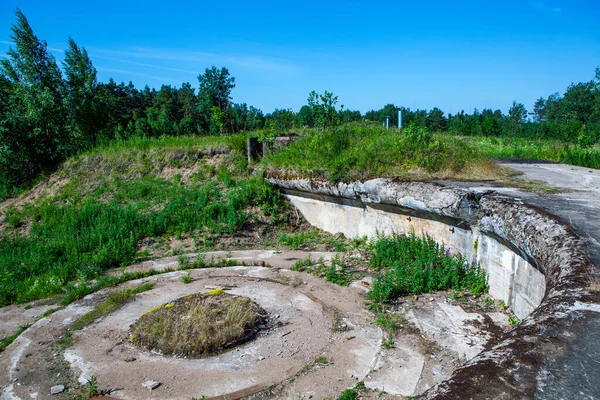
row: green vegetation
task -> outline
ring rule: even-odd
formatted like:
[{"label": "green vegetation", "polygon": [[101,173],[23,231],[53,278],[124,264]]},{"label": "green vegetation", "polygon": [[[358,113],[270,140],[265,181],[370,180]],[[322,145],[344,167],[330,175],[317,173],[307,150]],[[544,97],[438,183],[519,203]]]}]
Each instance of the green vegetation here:
[{"label": "green vegetation", "polygon": [[108,314],[124,305],[131,297],[138,293],[141,293],[152,289],[153,284],[149,282],[141,285],[135,288],[128,288],[110,293],[107,299],[91,311],[85,314],[77,320],[71,325],[71,330],[80,330],[94,320]]},{"label": "green vegetation", "polygon": [[[0,198],[16,195],[36,182],[43,182],[25,204],[17,198],[13,206],[1,209],[4,218],[0,226],[0,306],[63,294],[63,304],[121,280],[103,275],[106,270],[160,254],[177,254],[185,249],[211,249],[228,239],[240,243],[241,232],[253,231],[263,244],[302,248],[324,240],[316,230],[290,229],[291,221],[281,197],[260,175],[250,173],[250,167],[263,167],[274,175],[320,177],[337,182],[383,176],[405,179],[508,179],[509,173],[492,162],[487,157],[532,157],[600,168],[600,125],[600,68],[592,81],[570,85],[562,96],[556,94],[535,103],[533,122],[528,121],[524,105],[514,102],[507,115],[491,110],[445,115],[441,109],[411,110],[389,104],[365,114],[337,107],[338,99],[332,92],[311,92],[300,112],[280,108],[267,115],[251,106],[231,102],[235,81],[226,68],[210,67],[198,76],[198,91],[186,82],[179,88],[164,85],[159,89],[137,90],[132,83],[98,82],[95,69],[85,49],[69,38],[62,69],[48,50],[45,42],[36,36],[23,13],[17,9],[11,37],[15,44],[0,62]],[[384,301],[398,295],[448,288],[466,288],[477,294],[484,288],[478,268],[458,268],[458,257],[428,259],[415,252],[415,260],[390,259],[381,265],[371,296]],[[267,141],[292,129],[300,132],[297,142],[278,152],[273,152],[257,165],[247,165],[246,140],[251,134]],[[306,266],[306,270],[339,284],[347,285],[351,277],[343,263],[330,266]],[[396,124],[398,111],[403,111],[404,130],[384,130],[379,124],[391,115],[391,126]],[[326,243],[340,252],[349,249],[346,241],[329,238]],[[179,267],[188,269],[187,260]]]},{"label": "green vegetation", "polygon": [[419,237],[413,234],[405,236],[395,234],[388,236],[381,236],[373,242],[370,263],[378,272],[377,276],[374,280],[372,290],[367,294],[370,299],[377,302],[385,302],[404,295],[411,294],[429,293],[441,290],[456,289],[467,289],[474,295],[478,295],[487,290],[485,275],[483,270],[474,262],[470,264],[460,255],[451,255],[446,250],[427,235]]},{"label": "green vegetation", "polygon": [[[600,68],[596,69],[594,78],[588,82],[572,83],[562,95],[556,93],[536,100],[531,121],[523,104],[514,101],[507,114],[491,109],[446,114],[437,107],[430,110],[413,110],[391,104],[364,113],[337,107],[338,99],[332,92],[310,92],[306,104],[297,113],[289,109],[277,109],[266,115],[256,107],[233,103],[231,93],[235,86],[235,79],[225,67],[207,67],[197,78],[197,90],[187,81],[179,87],[164,85],[158,90],[147,87],[140,91],[132,83],[98,82],[96,70],[86,50],[69,38],[62,69],[48,50],[46,42],[36,36],[25,15],[17,8],[11,36],[14,43],[0,63],[0,197],[12,196],[53,170],[64,160],[98,146],[126,140],[153,137],[195,135],[220,135],[250,131],[267,141],[293,129],[314,129],[305,143],[283,157],[273,157],[273,164],[299,171],[323,173],[335,181],[384,174],[403,177],[402,170],[419,167],[431,174],[445,170],[463,172],[470,164],[477,165],[486,151],[479,153],[461,143],[461,139],[447,137],[454,135],[474,137],[533,140],[545,146],[545,140],[559,141],[565,149],[551,155],[554,160],[592,167],[600,165],[597,145],[600,135]],[[402,112],[405,131],[403,137],[391,131],[387,136],[370,128],[346,127],[351,122],[372,121],[378,129],[389,116],[391,127],[397,126],[398,111]],[[531,152],[517,146],[511,153],[519,157],[532,157]],[[303,158],[301,154],[320,156],[318,160]],[[446,133],[433,136],[425,132]],[[325,162],[324,167],[314,163]]]},{"label": "green vegetation", "polygon": [[328,267],[323,259],[319,259],[318,261],[314,261],[309,257],[304,260],[298,260],[291,269],[300,272],[307,272],[317,276],[325,278],[328,281],[343,286],[347,286],[350,282],[352,275],[347,269],[345,261],[336,256],[336,257],[332,259]]},{"label": "green vegetation", "polygon": [[447,135],[433,135],[424,128],[411,125],[400,134],[396,131],[383,129],[379,125],[366,123],[352,123],[336,128],[329,128],[322,130],[313,130],[287,148],[266,158],[263,162],[266,168],[285,169],[288,173],[315,176],[320,176],[333,181],[363,179],[382,176],[423,179],[451,177],[466,177],[470,179],[506,176],[506,173],[488,160],[478,154],[465,142]]},{"label": "green vegetation", "polygon": [[181,278],[182,283],[186,284],[190,284],[192,282],[192,278],[190,274],[188,273]]},{"label": "green vegetation", "polygon": [[261,309],[247,298],[233,296],[225,294],[220,288],[207,293],[190,295],[167,304],[162,304],[147,311],[132,325],[130,341],[141,347],[151,350],[158,350],[165,354],[172,354],[188,357],[202,357],[209,354],[214,354],[253,338],[258,330],[257,324],[263,323],[265,315]]},{"label": "green vegetation", "polygon": [[323,356],[320,356],[315,359],[315,364],[323,365],[327,365],[328,363],[328,362],[327,358]]},{"label": "green vegetation", "polygon": [[375,320],[376,325],[377,325],[384,330],[389,334],[393,334],[397,332],[400,328],[401,324],[405,323],[404,317],[400,313],[395,312],[380,311],[377,316]]},{"label": "green vegetation", "polygon": [[343,391],[338,398],[338,400],[354,400],[358,398],[358,393],[356,390],[352,389],[347,389]]},{"label": "green vegetation", "polygon": [[516,158],[535,159],[552,161],[582,166],[596,169],[600,168],[600,145],[589,145],[583,146],[579,144],[555,139],[502,136],[498,137],[478,136],[469,137],[463,136],[459,138],[465,141],[479,154],[485,157],[496,158]]},{"label": "green vegetation", "polygon": [[[143,243],[153,243],[157,246],[168,239],[192,236],[197,247],[210,245],[212,237],[226,237],[246,228],[249,221],[259,220],[254,225],[282,226],[286,221],[284,204],[278,192],[266,183],[260,175],[250,175],[247,170],[244,155],[237,145],[244,137],[230,137],[219,140],[177,138],[137,141],[117,144],[85,154],[67,163],[57,175],[66,177],[67,183],[56,192],[24,207],[8,209],[6,230],[0,240],[0,305],[28,301],[72,290],[72,281],[83,282],[99,278],[105,270],[130,264],[138,258],[138,252]],[[213,164],[204,160],[203,154],[214,154],[216,148],[222,160]],[[194,171],[184,181],[177,173],[165,177],[164,171],[170,169],[174,171]],[[93,162],[95,169],[87,168]]]},{"label": "green vegetation", "polygon": [[12,335],[4,338],[0,338],[0,352],[1,352],[13,342],[27,329],[32,325],[30,324],[22,326],[19,326],[18,330]]}]

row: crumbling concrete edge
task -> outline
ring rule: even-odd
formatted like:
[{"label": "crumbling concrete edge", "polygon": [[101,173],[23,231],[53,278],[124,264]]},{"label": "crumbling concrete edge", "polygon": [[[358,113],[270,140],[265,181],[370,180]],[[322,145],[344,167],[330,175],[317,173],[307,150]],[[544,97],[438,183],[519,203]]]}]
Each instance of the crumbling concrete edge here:
[{"label": "crumbling concrete edge", "polygon": [[541,367],[566,350],[567,345],[561,338],[561,333],[576,321],[571,312],[577,302],[588,303],[598,301],[598,296],[588,290],[591,267],[591,262],[584,242],[565,224],[540,210],[517,199],[490,191],[485,193],[475,193],[462,188],[456,188],[430,182],[400,182],[389,179],[375,179],[364,182],[334,183],[321,180],[280,176],[270,171],[265,177],[269,182],[280,189],[352,200],[367,204],[382,204],[398,206],[430,214],[434,217],[445,217],[459,220],[486,233],[502,238],[532,257],[543,270],[546,278],[546,294],[540,306],[516,328],[507,334],[498,342],[455,371],[451,378],[432,388],[422,396],[428,399],[481,398],[533,398],[537,389],[537,377]]}]

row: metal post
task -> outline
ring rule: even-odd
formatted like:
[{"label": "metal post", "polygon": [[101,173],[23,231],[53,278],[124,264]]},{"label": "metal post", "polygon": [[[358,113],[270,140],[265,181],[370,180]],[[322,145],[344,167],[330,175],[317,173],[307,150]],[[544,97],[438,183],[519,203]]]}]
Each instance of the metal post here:
[{"label": "metal post", "polygon": [[400,110],[398,110],[398,129],[401,130],[402,128],[402,111]]},{"label": "metal post", "polygon": [[386,116],[386,130],[389,129],[389,124],[390,116]]}]

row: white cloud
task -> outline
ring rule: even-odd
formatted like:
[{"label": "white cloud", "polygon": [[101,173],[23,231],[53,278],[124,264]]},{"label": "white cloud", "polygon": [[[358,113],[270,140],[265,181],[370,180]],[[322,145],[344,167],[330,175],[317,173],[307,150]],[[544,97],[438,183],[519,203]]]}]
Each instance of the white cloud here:
[{"label": "white cloud", "polygon": [[100,66],[96,66],[96,69],[101,72],[113,73],[117,73],[121,74],[153,79],[165,83],[171,83],[176,84],[181,83],[175,80],[169,78],[158,76],[140,73],[133,71],[128,70],[111,68],[107,67]]},{"label": "white cloud", "polygon": [[[208,65],[234,65],[242,68],[269,71],[284,71],[291,72],[300,70],[300,68],[287,61],[277,58],[253,55],[241,54],[221,54],[183,50],[156,49],[141,47],[134,47],[126,50],[92,49],[95,53],[103,53],[113,57],[120,57],[150,60],[177,61],[182,62],[197,63],[201,69]],[[145,65],[163,69],[167,68],[161,66],[147,64]],[[132,62],[122,59],[118,59],[125,62]]]},{"label": "white cloud", "polygon": [[150,67],[165,70],[185,73],[197,75],[199,71],[194,71],[175,68],[165,67],[157,65],[150,64],[137,62],[118,58],[102,56],[95,54],[90,56],[91,60],[98,59],[102,59],[119,62],[135,65]]},{"label": "white cloud", "polygon": [[562,12],[562,7],[558,6],[550,6],[544,2],[540,1],[536,1],[531,3],[533,7],[537,8],[539,10],[546,12],[553,13],[557,14]]}]

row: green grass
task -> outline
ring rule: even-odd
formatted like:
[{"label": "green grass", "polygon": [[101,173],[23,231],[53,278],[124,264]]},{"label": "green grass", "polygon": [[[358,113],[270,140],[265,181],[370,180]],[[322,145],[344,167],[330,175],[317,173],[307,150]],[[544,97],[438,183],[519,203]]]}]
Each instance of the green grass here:
[{"label": "green grass", "polygon": [[153,283],[147,282],[135,288],[129,288],[113,292],[109,295],[107,299],[91,311],[85,314],[77,320],[71,325],[71,330],[79,330],[81,329],[94,320],[103,316],[107,315],[111,312],[119,308],[123,305],[133,296],[138,293],[141,293],[152,289]]},{"label": "green grass", "polygon": [[600,169],[600,145],[588,146],[583,146],[576,144],[553,139],[541,139],[514,137],[464,136],[466,137],[457,137],[468,143],[475,151],[483,156],[493,158],[510,158],[537,159],[558,162],[592,168]]},{"label": "green grass", "polygon": [[372,252],[369,264],[378,271],[373,283],[373,287],[367,296],[372,300],[378,302],[386,302],[410,294],[430,293],[436,291],[454,289],[467,289],[475,296],[487,290],[485,272],[474,263],[469,263],[460,255],[451,255],[430,237],[426,235],[419,237],[413,234],[409,235],[394,235],[380,236],[372,244]]},{"label": "green grass", "polygon": [[29,328],[32,324],[27,324],[29,325],[20,326],[17,331],[13,335],[3,338],[0,339],[0,352],[1,352],[19,337],[25,330]]},{"label": "green grass", "polygon": [[[173,237],[233,234],[243,230],[250,217],[248,209],[257,208],[276,225],[285,206],[278,192],[259,176],[248,173],[244,154],[241,150],[246,139],[239,135],[235,137],[209,138],[170,138],[119,143],[84,154],[68,163],[59,175],[69,180],[55,195],[40,199],[38,203],[6,211],[8,228],[0,238],[0,306],[13,303],[19,303],[73,291],[72,282],[84,282],[99,278],[105,270],[130,264],[136,260],[141,240],[149,238],[161,239]],[[162,176],[154,168],[168,169],[173,159],[190,164],[199,152],[210,153],[209,144],[225,152],[221,163],[216,167],[207,163],[183,184],[177,174],[171,178]],[[31,226],[26,234],[17,234],[16,229],[27,224]],[[215,167],[213,172],[204,171]]]},{"label": "green grass", "polygon": [[384,130],[378,124],[360,123],[352,123],[336,128],[321,130],[313,130],[288,147],[267,157],[262,163],[268,168],[284,169],[293,174],[322,177],[334,181],[343,181],[383,176],[398,177],[416,177],[420,179],[430,179],[434,177],[446,177],[502,175],[502,171],[479,154],[463,140],[447,135],[434,135],[419,127],[411,126],[405,129],[400,133],[394,130]]},{"label": "green grass", "polygon": [[279,236],[278,240],[278,244],[287,246],[293,250],[296,250],[313,243],[319,240],[320,235],[318,229],[312,229],[306,232],[294,233],[283,233]]}]

